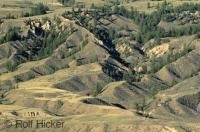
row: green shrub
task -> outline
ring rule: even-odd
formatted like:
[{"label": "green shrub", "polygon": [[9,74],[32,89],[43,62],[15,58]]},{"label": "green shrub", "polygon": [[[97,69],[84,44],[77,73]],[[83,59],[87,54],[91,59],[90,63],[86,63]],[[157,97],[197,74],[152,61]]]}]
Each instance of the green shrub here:
[{"label": "green shrub", "polygon": [[49,9],[48,6],[45,5],[41,3],[40,3],[38,4],[37,4],[33,7],[31,9],[31,13],[29,14],[34,15],[39,15],[46,14]]},{"label": "green shrub", "polygon": [[12,27],[8,29],[8,30],[2,38],[0,38],[0,43],[4,43],[10,41],[14,41],[22,39],[21,38],[21,34],[20,36],[21,29],[18,27]]},{"label": "green shrub", "polygon": [[24,12],[26,13],[22,12],[21,17],[30,17],[32,15],[28,12]]},{"label": "green shrub", "polygon": [[57,31],[53,30],[48,33],[46,35],[43,40],[43,42],[38,41],[42,44],[46,46],[44,47],[43,47],[39,53],[39,54],[38,58],[41,59],[42,59],[48,56],[53,53],[54,50],[61,44],[65,42],[67,37],[70,34],[66,31],[65,31],[62,33],[58,33]]},{"label": "green shrub", "polygon": [[75,0],[59,0],[57,1],[66,6],[67,6],[75,4]]},{"label": "green shrub", "polygon": [[149,106],[145,97],[144,98],[135,104],[136,110],[139,111],[143,111],[143,112],[148,109]]},{"label": "green shrub", "polygon": [[196,36],[197,39],[200,39],[200,33],[197,33]]},{"label": "green shrub", "polygon": [[15,19],[17,18],[13,15],[12,15],[9,13],[10,14],[6,15],[5,19]]},{"label": "green shrub", "polygon": [[102,89],[102,87],[97,83],[95,87],[93,88],[92,93],[93,96],[96,96],[101,93]]},{"label": "green shrub", "polygon": [[7,70],[12,72],[12,71],[16,70],[17,66],[17,64],[15,64],[12,62],[8,61],[6,64],[6,66]]}]

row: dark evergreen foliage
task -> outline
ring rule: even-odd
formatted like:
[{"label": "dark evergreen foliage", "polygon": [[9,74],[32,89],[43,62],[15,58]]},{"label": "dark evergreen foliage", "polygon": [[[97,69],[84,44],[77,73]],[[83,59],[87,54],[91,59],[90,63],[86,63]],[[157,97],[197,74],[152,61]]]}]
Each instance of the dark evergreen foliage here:
[{"label": "dark evergreen foliage", "polygon": [[[48,6],[45,5],[41,3],[38,3],[40,4],[36,4],[33,8],[32,6],[30,16],[37,15],[39,15],[46,14],[49,9]],[[26,13],[26,15],[27,15],[27,14]]]},{"label": "dark evergreen foliage", "polygon": [[75,4],[75,0],[59,0],[57,1],[66,6]]},{"label": "dark evergreen foliage", "polygon": [[10,28],[9,28],[7,32],[5,34],[0,40],[0,43],[4,43],[10,41],[15,41],[21,39],[20,30],[22,30],[18,27],[12,27]]},{"label": "dark evergreen foliage", "polygon": [[[167,31],[159,27],[158,26],[161,20],[173,21],[175,18],[171,15],[169,14],[174,13],[179,13],[183,11],[195,12],[200,10],[200,4],[184,4],[177,7],[173,7],[170,3],[164,2],[159,8],[158,10],[153,12],[154,13],[148,14],[142,13],[137,11],[132,8],[131,7],[131,11],[127,10],[125,7],[116,5],[112,11],[109,9],[112,9],[108,6],[103,7],[96,9],[100,11],[97,12],[102,12],[108,14],[116,14],[132,19],[135,23],[139,25],[140,29],[140,33],[136,36],[136,40],[140,43],[143,43],[153,38],[155,38],[158,40],[163,37],[176,37],[184,35],[189,35],[198,33],[200,31],[200,27],[199,24],[193,25],[189,25],[182,28],[177,28]],[[112,34],[114,33],[112,32],[111,32]]]}]

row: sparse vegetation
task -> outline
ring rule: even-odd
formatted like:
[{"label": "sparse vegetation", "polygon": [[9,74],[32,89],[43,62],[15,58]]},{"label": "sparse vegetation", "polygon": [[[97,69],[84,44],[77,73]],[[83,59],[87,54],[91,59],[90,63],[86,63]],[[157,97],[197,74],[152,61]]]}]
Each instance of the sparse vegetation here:
[{"label": "sparse vegetation", "polygon": [[51,31],[45,35],[44,39],[41,41],[36,41],[42,44],[40,45],[44,45],[44,47],[40,50],[38,58],[42,59],[43,58],[47,57],[51,54],[53,53],[54,49],[56,49],[58,46],[66,41],[66,36],[67,36],[70,34],[66,31],[62,33],[63,34],[57,32],[54,30]]},{"label": "sparse vegetation", "polygon": [[195,93],[197,94],[183,96],[183,97],[178,98],[178,100],[181,104],[186,106],[196,111],[199,111],[198,105],[200,101],[200,93]]},{"label": "sparse vegetation", "polygon": [[148,118],[153,118],[151,114],[149,113],[151,112],[147,112],[148,107],[149,109],[150,104],[148,103],[147,102],[146,98],[144,97],[141,101],[136,103],[135,105],[136,109],[136,113],[141,116]]},{"label": "sparse vegetation", "polygon": [[170,63],[175,61],[181,57],[187,54],[193,50],[193,47],[189,46],[188,46],[186,47],[185,47],[180,51],[174,54],[173,55],[173,51],[169,52],[163,56],[158,58],[154,60],[153,59],[152,66],[151,64],[152,70],[148,72],[150,73],[154,73],[156,72],[164,66]]},{"label": "sparse vegetation", "polygon": [[12,27],[8,29],[8,30],[2,38],[0,38],[0,43],[4,43],[10,41],[15,41],[21,39],[21,34],[20,36],[21,29],[18,27]]},{"label": "sparse vegetation", "polygon": [[196,36],[197,39],[200,39],[200,33],[197,33]]},{"label": "sparse vegetation", "polygon": [[45,5],[41,3],[40,3],[38,4],[37,4],[33,7],[31,9],[31,15],[37,15],[46,14],[49,9],[48,6]]},{"label": "sparse vegetation", "polygon": [[123,80],[125,80],[129,83],[131,83],[135,81],[136,81],[136,74],[132,71],[127,71],[123,73]]},{"label": "sparse vegetation", "polygon": [[[163,19],[168,19],[166,18],[170,16],[168,15],[173,12],[179,12],[187,10],[194,12],[194,10],[197,11],[200,7],[200,5],[198,4],[187,4],[181,5],[177,7],[172,7],[174,6],[166,2],[164,2],[157,11],[154,12],[149,15],[144,13],[139,13],[141,12],[135,11],[132,7],[131,11],[126,10],[126,8],[122,6],[121,7],[115,6],[114,11],[114,13],[133,19],[140,27],[140,32],[136,38],[137,41],[141,43],[147,42],[149,40],[153,38],[174,37],[178,37],[178,36],[195,34],[199,32],[200,31],[199,27],[200,27],[199,25],[189,25],[185,27],[177,29],[173,29],[169,31],[166,31],[158,26],[159,22]],[[105,11],[108,12],[109,12],[109,10]],[[171,19],[171,18],[167,18],[169,19]]]},{"label": "sparse vegetation", "polygon": [[92,93],[92,94],[94,97],[101,93],[102,89],[103,89],[102,86],[101,86],[97,83],[95,87],[93,88]]},{"label": "sparse vegetation", "polygon": [[75,4],[75,0],[59,0],[57,1],[66,6],[73,6]]},{"label": "sparse vegetation", "polygon": [[148,105],[146,101],[146,100],[145,96],[141,101],[141,102],[136,103],[135,106],[137,111],[143,111],[144,112],[148,107]]},{"label": "sparse vegetation", "polygon": [[9,13],[10,14],[6,15],[5,19],[15,19],[17,18],[13,15],[12,15]]},{"label": "sparse vegetation", "polygon": [[13,62],[9,61],[6,63],[6,66],[7,70],[13,72],[15,69],[16,71],[17,66],[18,65]]}]

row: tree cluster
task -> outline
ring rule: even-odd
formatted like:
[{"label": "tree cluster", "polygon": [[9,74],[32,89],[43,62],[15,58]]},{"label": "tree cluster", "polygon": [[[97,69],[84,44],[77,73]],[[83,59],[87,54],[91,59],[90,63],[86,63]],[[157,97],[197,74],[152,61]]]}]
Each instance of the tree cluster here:
[{"label": "tree cluster", "polygon": [[58,0],[58,2],[59,2],[63,5],[67,6],[74,5],[75,4],[75,0]]},{"label": "tree cluster", "polygon": [[48,6],[45,5],[41,3],[37,4],[33,7],[31,9],[31,13],[29,13],[33,16],[34,15],[39,15],[46,14],[49,9]]},{"label": "tree cluster", "polygon": [[143,43],[153,38],[157,38],[158,39],[164,37],[176,37],[184,35],[189,35],[198,33],[200,31],[199,24],[193,25],[188,25],[181,28],[177,28],[167,31],[159,27],[158,26],[161,20],[170,19],[172,19],[169,14],[177,12],[188,11],[192,12],[199,11],[200,9],[200,4],[184,4],[177,7],[172,7],[174,6],[166,2],[164,2],[159,8],[158,10],[153,12],[154,13],[148,14],[142,13],[137,11],[132,8],[131,7],[131,11],[127,10],[125,7],[121,6],[115,6],[113,12],[113,13],[121,15],[131,19],[137,24],[139,25],[140,29],[140,33],[136,36],[136,40],[141,43]]},{"label": "tree cluster", "polygon": [[21,38],[21,34],[20,36],[21,29],[18,27],[12,27],[8,29],[8,30],[2,38],[0,38],[0,43],[4,43],[10,41],[14,41],[22,39]]}]

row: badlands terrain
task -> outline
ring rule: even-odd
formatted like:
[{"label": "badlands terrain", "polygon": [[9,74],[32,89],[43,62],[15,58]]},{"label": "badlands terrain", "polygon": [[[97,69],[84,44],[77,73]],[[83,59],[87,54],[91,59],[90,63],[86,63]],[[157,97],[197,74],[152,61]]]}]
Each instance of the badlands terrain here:
[{"label": "badlands terrain", "polygon": [[[0,0],[0,132],[97,132],[200,132],[200,0]],[[61,123],[59,127],[53,125],[38,128],[34,125],[40,120]],[[32,125],[28,124],[29,121],[33,121]]]}]

